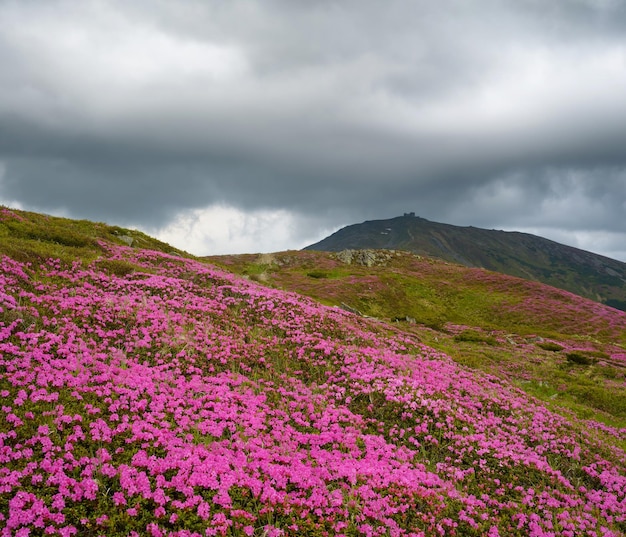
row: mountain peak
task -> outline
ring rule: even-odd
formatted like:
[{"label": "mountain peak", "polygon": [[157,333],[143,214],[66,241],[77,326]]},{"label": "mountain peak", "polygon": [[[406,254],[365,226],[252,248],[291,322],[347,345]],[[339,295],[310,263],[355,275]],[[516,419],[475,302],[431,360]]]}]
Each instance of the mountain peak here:
[{"label": "mountain peak", "polygon": [[545,238],[526,233],[484,229],[471,226],[463,227],[430,221],[418,216],[413,212],[389,219],[367,221],[342,228],[325,239],[309,246],[304,249],[335,252],[347,249],[385,249],[402,250],[421,255],[438,258],[469,267],[482,268],[548,284],[626,311],[626,263],[555,242]]}]

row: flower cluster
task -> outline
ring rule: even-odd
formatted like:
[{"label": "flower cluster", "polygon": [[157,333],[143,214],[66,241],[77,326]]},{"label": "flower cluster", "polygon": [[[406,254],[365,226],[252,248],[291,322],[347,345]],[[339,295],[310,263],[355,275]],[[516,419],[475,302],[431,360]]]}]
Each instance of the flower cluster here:
[{"label": "flower cluster", "polygon": [[[101,244],[107,254],[87,265],[77,261],[70,266],[53,259],[34,267],[3,257],[0,269],[0,535],[110,535],[114,536],[295,535],[433,536],[446,535],[619,536],[626,530],[626,455],[600,427],[594,429],[552,413],[503,380],[464,369],[414,337],[287,292],[261,287],[196,261],[155,252]],[[116,275],[115,266],[134,269]]]}]

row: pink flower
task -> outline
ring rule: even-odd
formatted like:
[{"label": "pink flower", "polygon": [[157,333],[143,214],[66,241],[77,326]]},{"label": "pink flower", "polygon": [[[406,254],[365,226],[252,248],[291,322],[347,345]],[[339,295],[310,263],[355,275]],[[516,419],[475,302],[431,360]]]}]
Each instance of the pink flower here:
[{"label": "pink flower", "polygon": [[127,501],[123,493],[122,493],[118,491],[118,492],[113,493],[112,499],[114,504],[117,506],[122,506],[127,504]]},{"label": "pink flower", "polygon": [[204,520],[207,520],[210,516],[210,509],[209,504],[203,501],[199,504],[197,508],[197,512],[198,516]]}]

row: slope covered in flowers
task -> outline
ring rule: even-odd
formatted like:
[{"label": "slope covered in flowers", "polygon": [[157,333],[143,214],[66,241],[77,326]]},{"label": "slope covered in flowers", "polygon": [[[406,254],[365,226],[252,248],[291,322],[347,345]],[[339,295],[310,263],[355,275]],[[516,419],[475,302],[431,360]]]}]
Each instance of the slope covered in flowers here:
[{"label": "slope covered in flowers", "polygon": [[551,407],[567,415],[574,411],[581,417],[595,419],[622,428],[626,428],[626,313],[553,287],[481,269],[473,269],[405,252],[369,251],[354,252],[354,258],[368,256],[374,264],[349,263],[339,254],[305,251],[270,254],[214,256],[211,261],[270,286],[283,288],[384,321],[449,355],[459,363],[502,378],[541,398]]},{"label": "slope covered in flowers", "polygon": [[199,262],[164,253],[99,242],[97,257],[70,262],[49,259],[33,263],[2,256],[0,267],[0,535],[105,535],[109,536],[276,535],[519,535],[623,535],[626,530],[626,455],[623,449],[624,431],[557,416],[503,380],[464,369],[446,356],[391,326],[320,305],[298,295],[262,287]]}]

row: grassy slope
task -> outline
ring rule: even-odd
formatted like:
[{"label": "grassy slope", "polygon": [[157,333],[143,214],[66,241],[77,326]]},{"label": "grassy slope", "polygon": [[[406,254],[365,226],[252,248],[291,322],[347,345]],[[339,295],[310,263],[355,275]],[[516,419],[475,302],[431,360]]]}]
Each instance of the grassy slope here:
[{"label": "grassy slope", "polygon": [[100,243],[124,245],[130,243],[135,247],[171,253],[177,255],[189,255],[184,252],[138,231],[84,220],[75,220],[50,216],[38,213],[12,210],[0,207],[0,254],[6,255],[18,261],[28,263],[36,263],[53,258],[69,263],[79,259],[84,262],[92,260],[102,255],[104,250]]},{"label": "grassy slope", "polygon": [[[558,409],[576,411],[579,416],[596,419],[626,428],[626,313],[548,286],[480,269],[470,269],[438,260],[400,252],[391,254],[381,251],[380,265],[371,267],[344,263],[329,253],[302,251],[259,256],[251,255],[214,257],[213,261],[229,269],[267,284],[302,293],[330,305],[347,305],[366,315],[389,321],[396,320],[395,326],[420,337],[422,341],[448,354],[461,364],[505,378]],[[577,359],[575,353],[587,356],[588,360]]]},{"label": "grassy slope", "polygon": [[[283,278],[309,284],[307,291],[332,301],[362,298],[357,306],[392,310],[398,316],[420,313],[407,303],[421,298],[431,329],[407,322],[387,323],[355,316],[296,295],[249,282],[194,259],[171,255],[169,246],[152,241],[150,250],[123,246],[128,230],[3,210],[0,223],[0,383],[0,535],[138,535],[196,537],[201,535],[430,536],[623,535],[626,530],[625,430],[554,414],[505,380],[462,367],[422,341],[448,346],[466,360],[510,349],[512,366],[519,350],[564,359],[564,351],[536,350],[527,319],[512,311],[523,335],[501,336],[502,318],[484,313],[491,304],[502,308],[512,293],[517,310],[527,297],[504,284],[491,299],[449,265],[436,286],[434,276],[413,280],[406,271],[411,259],[398,256],[398,266],[382,280],[374,272],[336,264],[332,259],[285,254]],[[615,334],[623,333],[623,318],[587,316],[594,336],[580,339],[569,333],[577,317],[567,314],[554,321],[542,334],[573,337],[580,361],[593,358],[591,348],[609,350]],[[270,257],[229,259],[259,279],[272,279]],[[573,365],[563,368],[564,374],[587,375],[599,366]],[[492,323],[470,329],[460,324],[465,318]],[[427,261],[417,272],[438,271],[437,264]],[[386,288],[385,301],[376,303],[376,291]],[[568,312],[568,301],[550,296]],[[456,311],[455,325],[446,319]],[[397,278],[404,284],[393,290]]]}]

